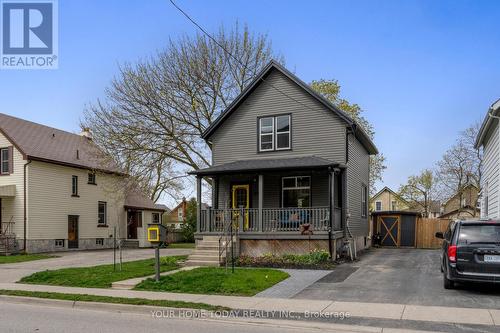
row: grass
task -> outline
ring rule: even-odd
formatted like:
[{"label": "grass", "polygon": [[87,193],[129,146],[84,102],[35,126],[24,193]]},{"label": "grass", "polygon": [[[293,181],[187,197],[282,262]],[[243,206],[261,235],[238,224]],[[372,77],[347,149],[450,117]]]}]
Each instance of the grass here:
[{"label": "grass", "polygon": [[29,261],[46,259],[58,257],[53,255],[37,254],[17,254],[19,255],[0,256],[0,264],[5,264],[23,262]]},{"label": "grass", "polygon": [[181,249],[190,249],[195,248],[195,243],[170,243],[167,247],[167,248],[176,249],[176,248]]},{"label": "grass", "polygon": [[151,279],[147,279],[136,286],[136,290],[160,291],[199,294],[235,295],[244,296],[252,296],[289,277],[287,273],[278,270],[270,269],[237,268],[234,273],[224,268],[208,267],[203,267],[187,271],[178,272],[174,274],[161,277],[158,283]]},{"label": "grass", "polygon": [[109,303],[118,304],[143,305],[176,308],[184,308],[199,309],[211,311],[216,311],[229,310],[229,308],[201,303],[179,301],[161,300],[154,300],[139,298],[130,298],[116,297],[102,296],[83,294],[73,294],[49,292],[23,291],[21,290],[4,290],[0,289],[0,295],[12,296],[29,297],[48,299],[52,299],[72,301]]},{"label": "grass", "polygon": [[[141,260],[128,262],[124,262],[121,271],[118,270],[119,265],[117,265],[117,270],[113,271],[113,265],[111,264],[88,267],[65,268],[63,269],[42,271],[23,278],[18,282],[24,283],[78,287],[109,288],[115,282],[154,274],[154,259]],[[178,261],[186,259],[186,256],[176,256],[174,257],[162,257],[160,268],[162,272],[173,270],[179,268]]]}]

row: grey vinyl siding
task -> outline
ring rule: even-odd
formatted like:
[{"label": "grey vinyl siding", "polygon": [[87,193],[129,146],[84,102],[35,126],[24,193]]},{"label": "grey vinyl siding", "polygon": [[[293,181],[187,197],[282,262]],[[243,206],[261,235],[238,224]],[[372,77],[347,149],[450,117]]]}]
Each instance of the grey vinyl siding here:
[{"label": "grey vinyl siding", "polygon": [[[278,208],[282,207],[281,200],[281,181],[282,177],[291,176],[311,176],[311,207],[328,207],[328,175],[326,172],[296,171],[297,172],[277,173],[264,174],[264,193],[263,208]],[[226,208],[230,208],[231,198],[231,183],[250,183],[251,199],[250,205],[252,209],[258,207],[258,188],[257,175],[228,175],[219,177],[219,197],[218,204],[220,209]]]},{"label": "grey vinyl siding", "polygon": [[362,216],[362,191],[363,185],[369,187],[369,155],[365,148],[360,143],[357,139],[350,135],[349,142],[349,157],[347,170],[348,204],[348,209],[350,216],[348,223],[349,229],[354,236],[367,236],[369,232],[369,228],[368,215],[365,217]]},{"label": "grey vinyl siding", "polygon": [[499,217],[499,202],[498,198],[499,194],[499,182],[500,172],[499,167],[500,163],[499,136],[499,128],[498,124],[495,124],[485,138],[484,151],[484,168],[482,180],[483,196],[488,195],[488,207],[487,212],[482,212],[482,217],[495,219]]},{"label": "grey vinyl siding", "polygon": [[[343,163],[345,159],[345,122],[297,85],[277,70],[273,70],[270,74],[224,122],[211,137],[213,145],[212,157],[214,165],[248,159],[307,156],[312,155],[328,159],[334,162]],[[257,121],[258,117],[274,115],[291,113],[291,150],[258,153],[258,130]],[[284,92],[294,100],[280,93]]]}]

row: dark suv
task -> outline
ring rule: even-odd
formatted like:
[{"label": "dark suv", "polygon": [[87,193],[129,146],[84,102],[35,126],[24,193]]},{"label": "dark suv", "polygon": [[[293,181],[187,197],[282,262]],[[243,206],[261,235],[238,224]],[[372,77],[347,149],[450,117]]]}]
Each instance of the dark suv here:
[{"label": "dark suv", "polygon": [[441,255],[441,270],[444,276],[444,288],[449,289],[454,287],[455,282],[464,282],[468,281],[475,282],[489,282],[500,283],[500,220],[490,220],[480,221],[460,221],[452,222],[445,233],[439,232],[435,233],[435,237],[443,239]]}]

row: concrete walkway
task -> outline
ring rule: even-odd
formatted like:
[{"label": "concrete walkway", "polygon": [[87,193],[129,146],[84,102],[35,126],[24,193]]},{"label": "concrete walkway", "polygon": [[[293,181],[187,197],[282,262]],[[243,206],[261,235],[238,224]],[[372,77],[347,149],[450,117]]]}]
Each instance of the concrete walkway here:
[{"label": "concrete walkway", "polygon": [[278,311],[289,311],[299,313],[337,313],[341,312],[348,313],[352,317],[375,318],[379,319],[424,321],[429,322],[461,324],[492,325],[500,326],[500,310],[444,307],[378,303],[342,302],[323,300],[287,299],[278,298],[246,297],[207,295],[202,295],[175,293],[108,289],[63,287],[55,286],[34,285],[10,283],[0,283],[0,289],[54,292],[80,294],[86,294],[117,297],[140,298],[163,300],[174,300],[192,302],[198,302],[229,307],[234,309],[249,310]]},{"label": "concrete walkway", "polygon": [[287,298],[291,298],[297,294],[310,285],[332,272],[333,271],[327,270],[318,270],[284,269],[279,269],[289,274],[289,278],[288,278],[269,288],[255,295],[255,297]]},{"label": "concrete walkway", "polygon": [[[126,280],[119,281],[112,283],[112,288],[115,289],[129,290],[133,289],[136,285],[149,278],[153,278],[156,276],[154,275],[150,275],[150,276],[134,278]],[[161,273],[160,272],[160,276],[164,276],[174,274],[178,272],[189,270],[200,267],[198,266],[187,266],[174,270]]]}]

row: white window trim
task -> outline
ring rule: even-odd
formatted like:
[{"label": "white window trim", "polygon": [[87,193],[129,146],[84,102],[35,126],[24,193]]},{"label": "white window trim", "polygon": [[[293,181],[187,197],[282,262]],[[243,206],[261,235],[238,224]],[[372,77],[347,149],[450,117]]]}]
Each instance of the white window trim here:
[{"label": "white window trim", "polygon": [[[103,201],[98,201],[98,225],[107,225],[107,202]],[[100,222],[99,218],[100,212],[100,204],[103,203],[104,211],[104,222]]]},{"label": "white window trim", "polygon": [[[275,137],[275,117],[262,117],[263,118],[259,118],[259,151],[263,152],[268,151],[274,151]],[[268,119],[270,118],[272,121],[272,129],[271,133],[262,133],[262,122],[264,119]],[[269,149],[262,149],[262,136],[268,136],[270,135],[272,140],[271,143],[271,148]]]},{"label": "white window trim", "polygon": [[[276,126],[277,124],[277,118],[280,117],[288,117],[288,125],[289,123],[288,129],[289,127],[288,131],[278,132],[278,131],[277,127],[275,130],[275,134],[276,140],[275,138],[276,146],[276,150],[287,150],[291,149],[291,116],[289,115],[283,115],[274,117],[275,118]],[[283,148],[279,148],[278,145],[278,134],[288,134],[288,146]]]},{"label": "white window trim", "polygon": [[[302,190],[306,189],[309,190],[309,197],[311,197],[311,177],[309,176],[302,176],[298,175],[300,176],[294,176],[282,177],[281,196],[282,204],[281,202],[281,207],[286,208],[290,208],[288,207],[284,207],[284,197],[283,192],[286,190]],[[297,186],[297,178],[308,178],[309,180],[309,186]],[[286,179],[295,179],[295,187],[285,187],[284,184],[284,180]]]},{"label": "white window trim", "polygon": [[[375,211],[382,211],[382,201],[378,200],[376,201],[375,202]],[[377,209],[377,203],[380,203],[380,210]]]},{"label": "white window trim", "polygon": [[[9,148],[7,147],[5,148],[0,148],[0,173],[3,174],[9,174],[13,171],[10,170],[10,158],[12,158],[9,153]],[[3,158],[3,152],[6,151],[7,151],[7,171],[4,171],[3,166],[5,161]]]}]

